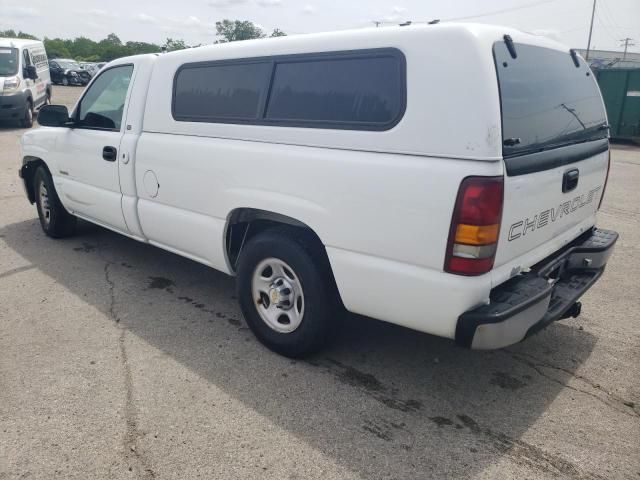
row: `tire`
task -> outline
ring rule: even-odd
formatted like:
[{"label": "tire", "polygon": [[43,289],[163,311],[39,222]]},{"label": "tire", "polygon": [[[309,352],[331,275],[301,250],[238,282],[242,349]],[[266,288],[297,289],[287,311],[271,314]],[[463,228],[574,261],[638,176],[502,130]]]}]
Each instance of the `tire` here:
[{"label": "tire", "polygon": [[[241,309],[248,325],[259,340],[268,348],[282,355],[294,358],[306,356],[320,350],[331,336],[335,319],[339,312],[337,293],[326,255],[304,236],[305,232],[295,228],[278,227],[259,234],[248,242],[241,253],[237,274],[237,293]],[[279,270],[277,262],[284,268]],[[269,321],[264,317],[272,317]]]},{"label": "tire", "polygon": [[75,231],[77,219],[66,211],[59,199],[49,172],[42,166],[37,168],[34,177],[34,189],[37,209],[40,222],[42,229],[46,235],[52,238],[62,238],[72,235]]},{"label": "tire", "polygon": [[65,86],[69,86],[69,81],[66,76],[63,76],[62,79],[62,85]]},{"label": "tire", "polygon": [[30,128],[33,126],[34,118],[33,103],[28,99],[23,118],[20,122],[21,127],[26,128]]},{"label": "tire", "polygon": [[52,95],[52,94],[51,90],[47,90],[45,100],[43,105],[51,105]]}]

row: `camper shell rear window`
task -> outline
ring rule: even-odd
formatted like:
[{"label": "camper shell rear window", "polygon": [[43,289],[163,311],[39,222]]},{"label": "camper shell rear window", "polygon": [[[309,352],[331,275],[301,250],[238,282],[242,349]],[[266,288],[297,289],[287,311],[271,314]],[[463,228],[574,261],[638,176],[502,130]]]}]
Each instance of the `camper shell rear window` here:
[{"label": "camper shell rear window", "polygon": [[537,46],[514,43],[516,58],[512,58],[505,41],[495,42],[493,49],[499,84],[502,114],[503,156],[507,158],[608,137],[606,114],[598,86],[588,65],[578,56],[572,57],[571,53]]}]

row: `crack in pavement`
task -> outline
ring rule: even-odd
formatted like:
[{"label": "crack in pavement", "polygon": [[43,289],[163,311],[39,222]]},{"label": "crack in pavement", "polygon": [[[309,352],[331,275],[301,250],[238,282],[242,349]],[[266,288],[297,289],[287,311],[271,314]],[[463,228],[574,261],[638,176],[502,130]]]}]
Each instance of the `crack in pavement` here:
[{"label": "crack in pavement", "polygon": [[0,273],[0,279],[4,278],[33,269],[37,268],[36,267],[35,265],[25,265],[27,266],[18,267],[11,270]]},{"label": "crack in pavement", "polygon": [[141,473],[141,478],[148,479],[155,479],[156,475],[144,454],[138,450],[138,441],[142,434],[138,428],[137,411],[134,400],[133,389],[133,379],[129,362],[125,341],[126,329],[120,326],[120,320],[116,313],[115,282],[111,279],[110,270],[114,263],[101,256],[105,262],[104,271],[105,280],[109,288],[109,315],[115,322],[120,332],[118,342],[120,353],[120,358],[123,370],[125,393],[125,400],[124,413],[126,425],[126,431],[123,440],[124,455],[131,471],[135,470]]},{"label": "crack in pavement", "polygon": [[[607,406],[619,412],[634,418],[640,417],[640,413],[637,409],[636,403],[625,399],[619,396],[605,390],[597,383],[579,374],[574,373],[565,368],[554,366],[535,357],[527,354],[517,353],[505,348],[504,352],[518,362],[527,366],[535,371],[541,376],[572,390],[592,397]],[[556,378],[545,373],[541,368],[546,368],[565,373],[571,377],[588,385],[595,390],[603,392],[607,395],[606,400],[592,392],[569,385]]]}]

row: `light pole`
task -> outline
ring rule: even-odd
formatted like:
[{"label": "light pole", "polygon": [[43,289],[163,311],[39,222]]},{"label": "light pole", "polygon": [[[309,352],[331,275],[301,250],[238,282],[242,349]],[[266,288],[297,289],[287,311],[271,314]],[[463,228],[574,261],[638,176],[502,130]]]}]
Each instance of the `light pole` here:
[{"label": "light pole", "polygon": [[622,42],[623,42],[624,46],[623,61],[626,60],[627,50],[629,46],[634,46],[635,44],[630,42],[634,39],[627,37],[624,39],[619,40]]},{"label": "light pole", "polygon": [[589,59],[589,55],[591,43],[593,27],[596,8],[596,1],[598,0],[593,0],[593,4],[592,11],[590,27],[589,32],[587,48],[585,58],[586,61],[590,60]]}]

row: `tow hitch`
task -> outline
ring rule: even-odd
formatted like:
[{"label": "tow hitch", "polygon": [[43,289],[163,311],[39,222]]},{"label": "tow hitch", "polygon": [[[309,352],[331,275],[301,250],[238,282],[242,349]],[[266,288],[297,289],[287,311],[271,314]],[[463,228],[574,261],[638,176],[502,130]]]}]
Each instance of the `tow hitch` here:
[{"label": "tow hitch", "polygon": [[581,314],[581,310],[582,306],[581,302],[576,302],[568,309],[562,317],[561,319],[572,318],[576,318]]}]

